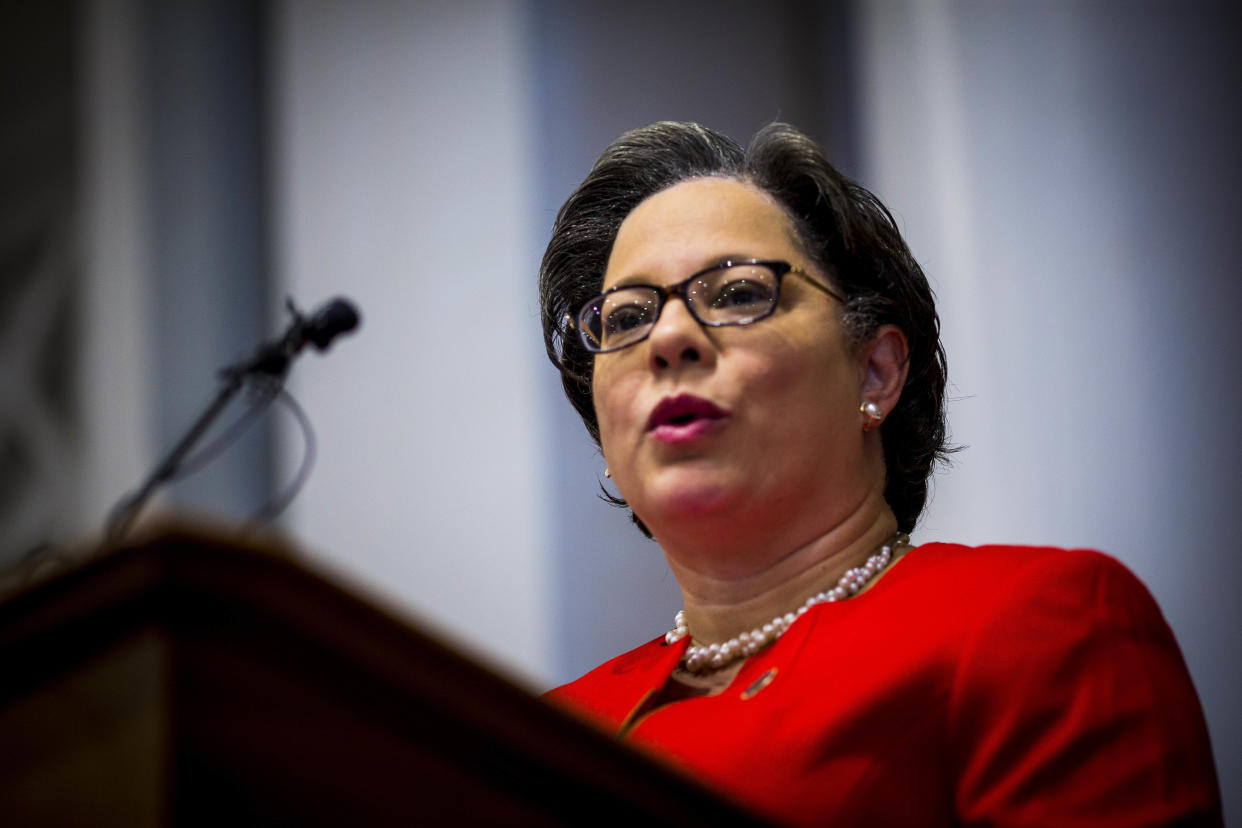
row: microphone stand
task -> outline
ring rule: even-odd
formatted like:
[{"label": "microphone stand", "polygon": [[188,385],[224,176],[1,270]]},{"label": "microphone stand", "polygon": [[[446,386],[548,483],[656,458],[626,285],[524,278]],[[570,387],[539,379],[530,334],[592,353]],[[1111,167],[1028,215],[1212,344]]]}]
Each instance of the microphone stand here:
[{"label": "microphone stand", "polygon": [[237,371],[226,371],[226,382],[212,402],[193,424],[191,428],[150,474],[137,491],[123,500],[115,507],[109,520],[105,537],[108,544],[117,542],[123,537],[157,488],[171,478],[191,450],[232,399],[244,385],[245,374]]},{"label": "microphone stand", "polygon": [[259,346],[253,357],[222,369],[219,376],[226,382],[215,398],[182,438],[155,468],[135,493],[122,499],[113,510],[108,520],[104,543],[114,544],[123,537],[158,487],[172,478],[195,445],[249,378],[262,377],[273,384],[264,391],[269,393],[282,387],[292,361],[308,342],[323,351],[335,336],[352,329],[358,322],[356,309],[345,300],[337,298],[309,320],[298,312],[291,299],[285,303],[293,319],[282,338]]}]

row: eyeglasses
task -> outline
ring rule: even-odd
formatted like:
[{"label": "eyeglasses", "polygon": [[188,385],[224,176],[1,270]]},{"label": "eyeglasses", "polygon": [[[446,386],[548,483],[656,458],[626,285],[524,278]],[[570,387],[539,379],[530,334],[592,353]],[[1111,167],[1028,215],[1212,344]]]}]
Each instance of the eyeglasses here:
[{"label": "eyeglasses", "polygon": [[788,274],[799,276],[809,284],[842,303],[845,299],[798,268],[784,261],[743,260],[723,262],[696,273],[679,283],[667,286],[633,284],[614,287],[586,303],[571,323],[577,330],[583,346],[592,353],[606,353],[632,346],[646,339],[654,328],[669,297],[678,294],[694,319],[701,325],[712,327],[751,324],[772,315],[778,303],[782,278]]}]

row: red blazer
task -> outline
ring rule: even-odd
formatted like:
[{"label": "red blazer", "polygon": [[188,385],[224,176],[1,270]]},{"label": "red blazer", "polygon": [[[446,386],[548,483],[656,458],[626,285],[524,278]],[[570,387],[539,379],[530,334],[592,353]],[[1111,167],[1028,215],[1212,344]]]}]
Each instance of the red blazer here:
[{"label": "red blazer", "polygon": [[[1178,647],[1150,594],[1119,562],[1098,553],[1080,550],[928,544],[911,551],[866,592],[846,602],[816,605],[774,644],[748,660],[729,688],[719,695],[686,699],[659,708],[631,724],[624,738],[657,753],[774,820],[801,825],[866,826],[1146,826],[1222,824],[1219,794],[1204,717]],[[548,694],[616,734],[648,695],[663,686],[687,645],[685,640],[669,647],[658,638]]]}]

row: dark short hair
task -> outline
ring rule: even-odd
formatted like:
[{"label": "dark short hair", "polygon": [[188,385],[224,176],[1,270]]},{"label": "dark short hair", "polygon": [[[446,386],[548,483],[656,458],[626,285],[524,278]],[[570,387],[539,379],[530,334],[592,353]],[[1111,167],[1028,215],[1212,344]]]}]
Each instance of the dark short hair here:
[{"label": "dark short hair", "polygon": [[[597,444],[601,439],[591,391],[593,358],[565,323],[601,290],[606,265],[620,225],[636,206],[650,196],[686,180],[708,177],[729,178],[748,183],[772,195],[791,217],[799,246],[831,279],[847,300],[842,318],[854,344],[867,342],[883,324],[894,324],[904,332],[910,347],[908,376],[899,402],[881,426],[886,472],[885,496],[902,531],[911,532],[926,502],[928,480],[936,462],[947,459],[945,396],[947,368],[933,292],[884,205],[870,192],[835,170],[813,139],[787,124],[773,123],[758,132],[746,150],[730,138],[694,123],[660,122],[624,134],[611,144],[559,211],[540,271],[542,324],[547,353],[560,372],[565,392]],[[623,506],[625,501],[605,493],[609,500]]]}]

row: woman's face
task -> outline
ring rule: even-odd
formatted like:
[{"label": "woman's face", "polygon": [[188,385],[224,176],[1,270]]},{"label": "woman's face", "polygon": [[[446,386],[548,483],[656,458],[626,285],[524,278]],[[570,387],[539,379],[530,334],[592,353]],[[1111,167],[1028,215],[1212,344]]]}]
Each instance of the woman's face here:
[{"label": "woman's face", "polygon": [[[670,297],[648,339],[624,350],[595,356],[593,394],[604,454],[620,492],[656,535],[679,520],[734,531],[805,514],[809,505],[822,520],[838,519],[859,503],[868,486],[858,410],[863,370],[841,325],[839,303],[792,275],[782,282],[780,304],[771,316],[747,326],[708,328],[697,324],[679,297]],[[687,181],[649,197],[621,225],[605,273],[604,288],[633,281],[666,286],[725,259],[785,260],[827,285],[827,277],[797,248],[789,218],[765,192],[737,180],[708,178]]]}]

